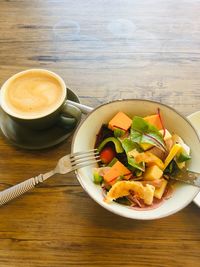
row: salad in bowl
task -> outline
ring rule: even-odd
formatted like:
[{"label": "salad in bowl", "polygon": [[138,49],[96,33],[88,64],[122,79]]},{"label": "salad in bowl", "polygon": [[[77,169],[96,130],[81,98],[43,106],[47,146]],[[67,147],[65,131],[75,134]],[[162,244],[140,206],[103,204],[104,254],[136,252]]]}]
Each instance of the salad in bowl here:
[{"label": "salad in bowl", "polygon": [[174,109],[164,104],[150,100],[136,99],[126,99],[124,100],[118,100],[103,104],[92,110],[79,125],[74,134],[72,142],[72,152],[87,151],[96,148],[100,151],[102,161],[101,166],[97,163],[92,166],[85,167],[76,171],[77,178],[83,188],[89,195],[94,200],[104,208],[111,212],[127,218],[143,220],[157,219],[171,215],[179,211],[191,203],[200,190],[197,187],[179,182],[173,182],[170,177],[176,169],[181,169],[185,164],[191,171],[200,172],[200,143],[199,136],[190,122],[182,115]]},{"label": "salad in bowl", "polygon": [[151,114],[144,117],[134,115],[133,118],[121,111],[116,113],[107,124],[103,124],[96,138],[95,147],[100,153],[101,165],[93,169],[93,175],[94,183],[101,185],[105,197],[104,201],[108,203],[115,201],[122,204],[127,205],[139,210],[157,208],[164,200],[169,198],[173,193],[173,188],[174,180],[169,179],[177,170],[181,170],[191,158],[190,153],[190,148],[179,135],[165,128],[164,121],[160,113],[159,107],[156,114]]}]

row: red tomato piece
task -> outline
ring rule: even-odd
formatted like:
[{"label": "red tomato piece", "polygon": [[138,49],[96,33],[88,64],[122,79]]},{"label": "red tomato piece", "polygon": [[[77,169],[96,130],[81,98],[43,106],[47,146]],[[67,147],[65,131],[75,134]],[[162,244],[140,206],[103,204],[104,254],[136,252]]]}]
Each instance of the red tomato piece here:
[{"label": "red tomato piece", "polygon": [[105,147],[100,153],[100,157],[102,162],[105,164],[107,164],[112,161],[112,160],[116,155],[115,151],[110,147]]}]

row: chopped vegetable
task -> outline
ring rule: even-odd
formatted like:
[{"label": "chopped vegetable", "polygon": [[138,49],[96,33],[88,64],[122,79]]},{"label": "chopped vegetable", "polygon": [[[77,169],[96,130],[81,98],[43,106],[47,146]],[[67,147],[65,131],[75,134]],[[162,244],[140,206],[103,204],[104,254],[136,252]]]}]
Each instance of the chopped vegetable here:
[{"label": "chopped vegetable", "polygon": [[120,141],[116,138],[114,137],[109,137],[105,139],[104,139],[98,147],[99,153],[107,143],[112,142],[114,144],[116,152],[118,153],[122,153],[124,151]]},{"label": "chopped vegetable", "polygon": [[125,135],[126,133],[126,131],[118,128],[115,128],[114,131],[114,135],[117,139],[117,137],[121,137]]},{"label": "chopped vegetable", "polygon": [[135,149],[139,152],[140,152],[142,151],[139,145],[131,140],[132,139],[127,138],[122,141],[122,146],[126,152],[127,153],[128,153],[133,150]]},{"label": "chopped vegetable", "polygon": [[147,168],[146,169],[144,175],[144,179],[147,180],[153,180],[160,179],[162,177],[163,173],[163,171],[156,165],[152,165],[154,166],[151,166]]},{"label": "chopped vegetable", "polygon": [[192,157],[185,152],[183,151],[178,155],[176,156],[175,160],[178,167],[180,169],[184,168],[186,164],[186,161],[190,160],[191,158]]},{"label": "chopped vegetable", "polygon": [[124,176],[125,179],[129,179],[132,175],[132,174],[129,169],[124,166],[120,161],[116,161],[112,167],[105,173],[103,177],[105,181],[111,184],[113,184],[118,177],[120,176]]},{"label": "chopped vegetable", "polygon": [[109,164],[106,166],[112,167],[118,160],[115,156],[110,163],[109,161]]},{"label": "chopped vegetable", "polygon": [[168,174],[172,174],[176,172],[179,168],[176,162],[175,163],[175,159],[173,159],[168,165],[164,171],[164,173]]},{"label": "chopped vegetable", "polygon": [[144,120],[155,127],[159,130],[163,129],[162,122],[161,124],[160,116],[157,114],[153,115],[152,115],[145,117],[144,116]]},{"label": "chopped vegetable", "polygon": [[181,151],[181,147],[182,148],[180,144],[175,144],[170,151],[166,159],[165,158],[164,166],[164,170],[173,159],[177,154],[177,153]]},{"label": "chopped vegetable", "polygon": [[99,184],[101,184],[102,180],[103,182],[103,177],[98,174],[100,173],[94,173],[93,175],[94,183]]},{"label": "chopped vegetable", "polygon": [[126,152],[127,156],[128,164],[136,169],[141,170],[139,171],[144,171],[144,165],[143,163],[139,163],[139,165],[135,160],[133,154],[133,152],[134,150],[136,154],[138,152],[141,151],[141,150],[137,143],[135,143],[129,139],[125,139],[122,141],[122,145],[124,149]]},{"label": "chopped vegetable", "polygon": [[122,112],[118,112],[110,121],[108,125],[108,129],[109,128],[114,131],[117,128],[121,129],[125,131],[127,131],[130,127],[132,123],[132,121],[126,114]]},{"label": "chopped vegetable", "polygon": [[149,143],[140,143],[140,147],[145,151],[150,149],[150,148],[154,147],[154,145]]},{"label": "chopped vegetable", "polygon": [[[163,138],[165,141],[171,138],[172,138],[172,136],[168,130],[166,129],[163,130],[162,128],[159,132],[160,132],[163,137]],[[164,134],[165,132],[165,136]]]},{"label": "chopped vegetable", "polygon": [[161,160],[164,162],[164,160],[165,160],[167,156],[167,152],[165,152],[154,146],[154,147],[148,150],[148,152],[150,152],[156,156]]},{"label": "chopped vegetable", "polygon": [[191,159],[191,158],[192,157],[187,154],[183,152],[182,152],[178,155],[177,160],[177,162],[180,163],[187,161]]},{"label": "chopped vegetable", "polygon": [[164,169],[164,164],[161,159],[157,157],[157,156],[150,152],[146,151],[147,152],[137,153],[139,154],[135,156],[135,159],[137,163],[144,162],[148,164],[149,165],[157,165],[160,169]]},{"label": "chopped vegetable", "polygon": [[102,151],[101,149],[100,155],[101,161],[105,164],[107,164],[112,161],[112,160],[116,155],[115,151],[110,147],[105,147],[105,149],[104,147]]},{"label": "chopped vegetable", "polygon": [[133,120],[131,128],[131,140],[139,144],[147,143],[153,145],[154,145],[165,151],[166,149],[164,141],[162,136],[158,130],[157,129],[157,128],[147,122],[142,118],[137,116],[136,115],[133,119]]},{"label": "chopped vegetable", "polygon": [[159,199],[161,199],[165,191],[166,187],[168,183],[167,180],[163,179],[162,180],[162,186],[161,184],[160,188],[156,188],[154,192],[154,196]]}]

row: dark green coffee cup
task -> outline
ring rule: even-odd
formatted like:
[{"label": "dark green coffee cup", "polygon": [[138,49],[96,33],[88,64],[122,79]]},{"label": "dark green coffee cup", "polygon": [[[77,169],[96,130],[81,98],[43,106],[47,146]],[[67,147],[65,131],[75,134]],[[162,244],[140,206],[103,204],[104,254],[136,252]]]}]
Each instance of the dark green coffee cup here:
[{"label": "dark green coffee cup", "polygon": [[14,120],[22,125],[35,130],[43,130],[57,124],[67,129],[72,129],[80,119],[81,115],[81,111],[76,107],[71,104],[67,104],[67,91],[65,82],[60,76],[53,72],[43,69],[29,69],[16,74],[11,77],[2,85],[0,93],[1,105],[2,109]]}]

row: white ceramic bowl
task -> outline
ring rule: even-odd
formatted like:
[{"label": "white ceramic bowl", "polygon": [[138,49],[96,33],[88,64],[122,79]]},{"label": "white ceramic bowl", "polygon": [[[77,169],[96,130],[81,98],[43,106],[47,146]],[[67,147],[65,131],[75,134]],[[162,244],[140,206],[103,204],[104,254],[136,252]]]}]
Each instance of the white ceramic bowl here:
[{"label": "white ceramic bowl", "polygon": [[[94,109],[78,127],[74,135],[72,143],[72,152],[83,151],[94,148],[97,133],[103,123],[108,123],[111,118],[119,111],[122,111],[131,117],[135,115],[144,116],[156,113],[159,107],[164,121],[165,127],[170,131],[176,133],[183,138],[184,141],[191,147],[192,159],[189,167],[191,170],[200,172],[200,140],[195,130],[190,122],[186,118],[170,107],[154,101],[134,99],[128,99],[126,100],[119,100],[104,104]],[[143,211],[134,210],[129,207],[116,203],[112,203],[108,204],[103,201],[104,197],[103,196],[101,187],[94,184],[93,181],[92,170],[94,166],[90,166],[81,169],[76,172],[77,177],[81,185],[90,196],[92,198],[103,207],[114,213],[128,218],[146,220],[161,218],[175,213],[179,211],[189,204],[199,192],[199,188],[181,183],[177,183],[176,187],[171,198],[165,201],[162,205],[155,209]]]}]

